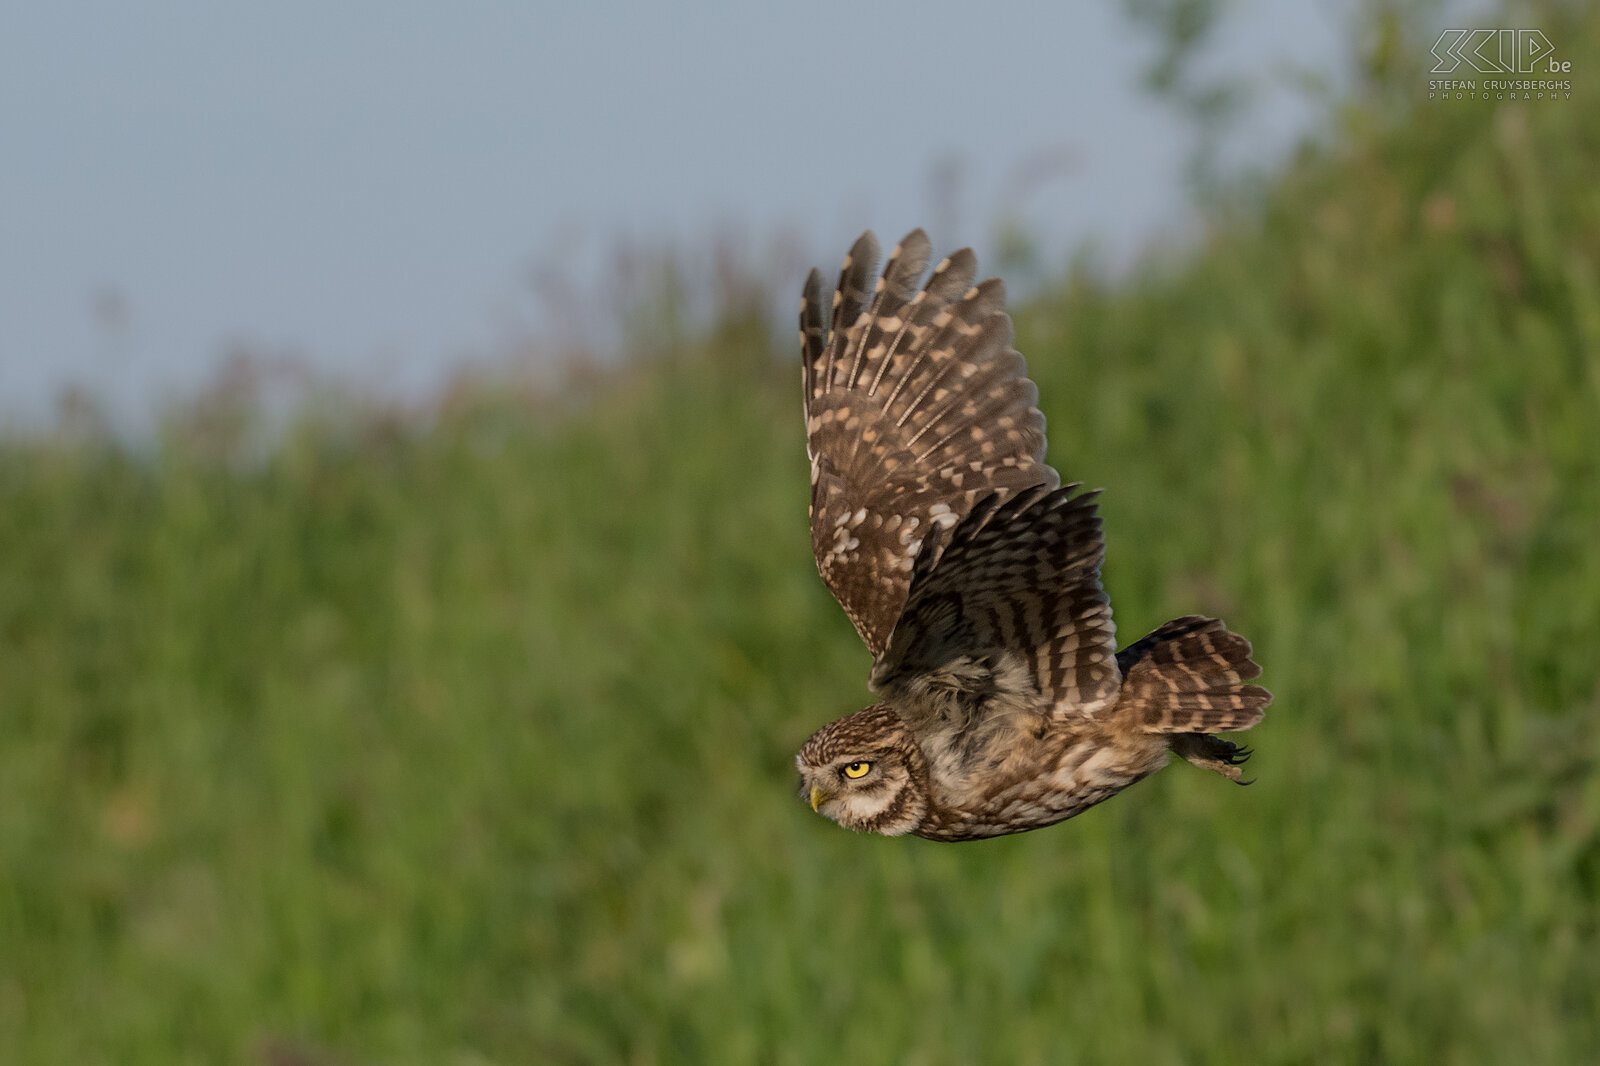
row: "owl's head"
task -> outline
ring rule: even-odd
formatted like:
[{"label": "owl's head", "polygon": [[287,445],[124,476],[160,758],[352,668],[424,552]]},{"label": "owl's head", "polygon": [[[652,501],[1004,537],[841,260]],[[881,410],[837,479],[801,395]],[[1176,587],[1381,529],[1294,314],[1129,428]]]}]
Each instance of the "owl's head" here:
[{"label": "owl's head", "polygon": [[849,829],[892,836],[905,834],[920,825],[927,811],[926,762],[914,738],[898,715],[881,703],[823,727],[809,738],[795,759],[801,776],[800,795],[813,809]]}]

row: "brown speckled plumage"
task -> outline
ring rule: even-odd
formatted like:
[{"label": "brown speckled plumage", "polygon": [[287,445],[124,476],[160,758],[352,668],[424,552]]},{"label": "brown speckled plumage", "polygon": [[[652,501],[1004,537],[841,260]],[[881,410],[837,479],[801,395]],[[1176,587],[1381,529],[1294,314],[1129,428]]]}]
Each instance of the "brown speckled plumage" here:
[{"label": "brown speckled plumage", "polygon": [[808,277],[800,315],[807,438],[812,471],[811,530],[818,570],[876,659],[868,683],[883,702],[819,729],[798,754],[803,796],[820,812],[855,830],[947,840],[991,837],[1050,825],[1099,802],[1162,767],[1171,752],[1237,781],[1247,751],[1210,734],[1245,729],[1259,722],[1271,695],[1248,681],[1259,674],[1248,643],[1215,620],[1192,616],[1170,622],[1118,653],[1108,598],[1098,579],[1105,548],[1094,493],[1066,484],[1044,461],[1045,427],[995,279],[974,286],[975,257],[965,249],[940,262],[922,287],[931,245],[920,229],[897,245],[875,284],[876,240],[864,233],[848,255],[829,308],[819,272]]}]

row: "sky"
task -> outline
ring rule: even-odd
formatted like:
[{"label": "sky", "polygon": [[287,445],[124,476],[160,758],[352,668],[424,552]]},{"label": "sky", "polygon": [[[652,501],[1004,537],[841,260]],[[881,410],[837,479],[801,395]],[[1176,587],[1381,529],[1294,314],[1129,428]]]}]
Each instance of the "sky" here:
[{"label": "sky", "polygon": [[[764,4],[743,0],[706,0],[694,5],[613,3],[191,3],[87,1],[8,6],[0,35],[0,427],[45,421],[67,384],[84,386],[115,412],[135,419],[198,388],[235,351],[292,356],[327,376],[398,394],[423,395],[464,362],[496,358],[524,337],[562,327],[554,277],[587,302],[574,321],[606,318],[608,264],[619,247],[701,248],[734,234],[757,264],[780,248],[833,269],[858,231],[873,227],[888,245],[912,226],[927,226],[938,250],[991,249],[998,221],[1014,217],[1055,263],[1088,241],[1115,262],[1169,236],[1186,221],[1186,128],[1138,85],[1153,48],[1112,0],[1017,0],[980,9],[943,0]],[[1328,69],[1340,55],[1348,5],[1328,0],[1241,0],[1231,5],[1211,62],[1219,71],[1265,80],[1286,63]],[[1315,109],[1273,83],[1241,128],[1236,154],[1245,166],[1270,162],[1310,121]]]}]

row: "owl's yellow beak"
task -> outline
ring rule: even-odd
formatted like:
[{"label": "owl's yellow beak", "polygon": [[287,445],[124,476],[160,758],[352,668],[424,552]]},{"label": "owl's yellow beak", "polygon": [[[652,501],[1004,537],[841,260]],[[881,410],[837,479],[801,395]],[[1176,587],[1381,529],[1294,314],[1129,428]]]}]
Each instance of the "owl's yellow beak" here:
[{"label": "owl's yellow beak", "polygon": [[810,805],[814,812],[818,811],[821,804],[831,798],[831,794],[824,790],[819,785],[813,785],[809,794],[809,799]]}]

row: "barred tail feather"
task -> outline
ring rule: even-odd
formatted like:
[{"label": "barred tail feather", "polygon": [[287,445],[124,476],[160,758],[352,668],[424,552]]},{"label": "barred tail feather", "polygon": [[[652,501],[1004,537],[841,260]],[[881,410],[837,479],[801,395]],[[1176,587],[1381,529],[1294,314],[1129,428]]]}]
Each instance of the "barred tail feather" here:
[{"label": "barred tail feather", "polygon": [[1197,615],[1171,621],[1122,651],[1117,656],[1124,678],[1121,704],[1144,732],[1162,734],[1198,734],[1249,729],[1261,720],[1272,696],[1265,688],[1245,683],[1261,674],[1260,667],[1251,660],[1251,644],[1241,636],[1228,632],[1221,621]]},{"label": "barred tail feather", "polygon": [[1145,732],[1166,735],[1173,751],[1191,763],[1241,783],[1241,766],[1248,758],[1251,750],[1210,734],[1217,731],[1241,731],[1259,723],[1272,696],[1264,687],[1245,683],[1261,674],[1260,667],[1250,659],[1251,645],[1243,638],[1227,631],[1222,621],[1198,616],[1189,616],[1167,623],[1117,654],[1124,681],[1118,710],[1131,716],[1133,726]]}]

